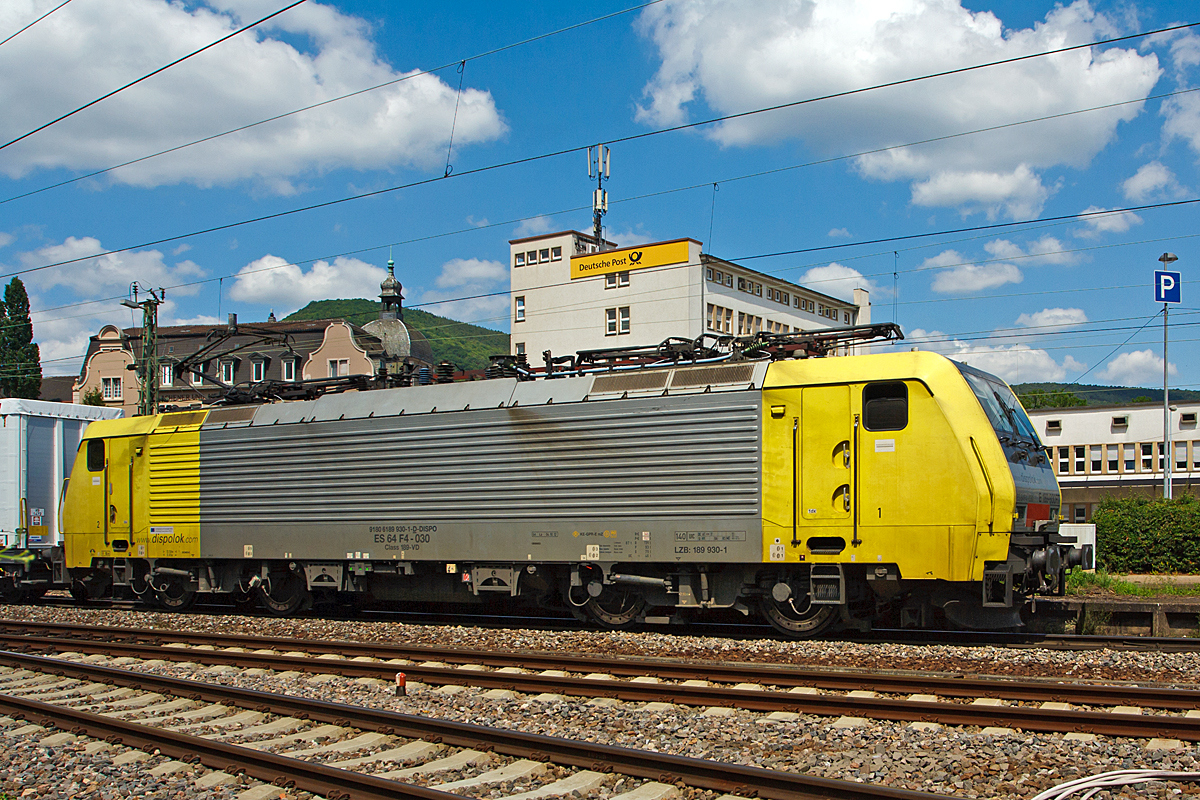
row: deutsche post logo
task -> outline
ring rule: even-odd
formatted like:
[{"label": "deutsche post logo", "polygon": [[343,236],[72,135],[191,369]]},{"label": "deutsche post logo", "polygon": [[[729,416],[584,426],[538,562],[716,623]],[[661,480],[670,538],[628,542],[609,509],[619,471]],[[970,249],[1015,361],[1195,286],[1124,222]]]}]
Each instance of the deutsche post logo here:
[{"label": "deutsche post logo", "polygon": [[629,258],[631,265],[636,265],[640,263],[643,253],[639,250],[637,251],[633,251],[629,253]]}]

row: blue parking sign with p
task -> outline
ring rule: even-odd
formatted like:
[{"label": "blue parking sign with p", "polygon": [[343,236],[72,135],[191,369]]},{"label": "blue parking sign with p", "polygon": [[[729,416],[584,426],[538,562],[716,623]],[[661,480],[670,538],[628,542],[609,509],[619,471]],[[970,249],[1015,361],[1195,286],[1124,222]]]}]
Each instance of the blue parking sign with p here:
[{"label": "blue parking sign with p", "polygon": [[1154,276],[1154,282],[1155,302],[1166,303],[1181,303],[1181,272],[1155,271]]}]

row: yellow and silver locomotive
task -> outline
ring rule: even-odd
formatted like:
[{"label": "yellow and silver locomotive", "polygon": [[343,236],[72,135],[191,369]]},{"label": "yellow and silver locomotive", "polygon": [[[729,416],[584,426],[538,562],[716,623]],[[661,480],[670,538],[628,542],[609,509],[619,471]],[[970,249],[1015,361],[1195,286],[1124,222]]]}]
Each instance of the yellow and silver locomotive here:
[{"label": "yellow and silver locomotive", "polygon": [[1057,535],[1058,487],[1035,432],[1009,387],[997,378],[929,352],[827,358],[696,361],[567,373],[531,381],[513,377],[332,395],[311,401],[230,407],[92,423],[78,452],[64,503],[65,548],[55,568],[79,598],[108,596],[116,588],[169,607],[185,607],[200,592],[257,597],[277,614],[293,613],[321,596],[391,602],[481,603],[514,597],[563,606],[603,626],[667,621],[718,608],[760,615],[789,635],[810,637],[834,625],[865,627],[877,621],[993,628],[1019,625],[1018,609],[1029,594],[1062,592],[1065,568],[1088,556]]}]

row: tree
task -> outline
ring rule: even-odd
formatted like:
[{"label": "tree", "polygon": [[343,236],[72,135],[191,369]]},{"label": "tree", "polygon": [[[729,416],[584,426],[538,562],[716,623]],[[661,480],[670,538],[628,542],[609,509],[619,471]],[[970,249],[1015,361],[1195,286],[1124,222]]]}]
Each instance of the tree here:
[{"label": "tree", "polygon": [[4,314],[0,322],[0,395],[30,399],[37,399],[40,394],[42,377],[40,363],[40,353],[38,345],[32,341],[33,335],[29,311],[28,295],[20,279],[14,277],[5,289],[3,302]]},{"label": "tree", "polygon": [[1051,391],[1036,390],[1019,396],[1019,398],[1023,406],[1028,410],[1043,408],[1064,408],[1082,406],[1086,405],[1086,401],[1069,391],[1060,389]]},{"label": "tree", "polygon": [[105,406],[106,404],[104,400],[102,390],[98,387],[94,387],[84,392],[80,400],[80,404],[94,406]]}]

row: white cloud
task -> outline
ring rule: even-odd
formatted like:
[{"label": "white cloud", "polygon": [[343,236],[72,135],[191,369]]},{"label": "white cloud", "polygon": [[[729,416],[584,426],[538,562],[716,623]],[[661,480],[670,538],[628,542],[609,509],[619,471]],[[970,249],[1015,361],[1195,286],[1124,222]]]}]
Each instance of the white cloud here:
[{"label": "white cloud", "polygon": [[1163,127],[1164,136],[1168,141],[1177,138],[1184,140],[1196,153],[1200,154],[1200,98],[1193,94],[1188,94],[1167,99],[1164,103],[1161,112],[1165,119]]},{"label": "white cloud", "polygon": [[1006,239],[999,239],[984,243],[984,250],[994,257],[1000,259],[1014,259],[1023,257],[1025,253],[1023,249],[1018,245]]},{"label": "white cloud", "polygon": [[540,235],[554,230],[553,224],[549,217],[543,216],[538,216],[522,220],[513,231],[513,238],[517,239]]},{"label": "white cloud", "polygon": [[[1160,383],[1163,375],[1163,359],[1149,349],[1119,354],[1097,375],[1103,380],[1117,385],[1130,386],[1153,384],[1157,379]],[[1179,372],[1174,364],[1169,364],[1168,371],[1170,375],[1175,375]]]},{"label": "white cloud", "polygon": [[1047,308],[1032,314],[1023,313],[1015,320],[1018,326],[1037,328],[1056,326],[1065,326],[1082,324],[1088,322],[1086,314],[1082,309],[1074,308],[1059,308]]},{"label": "white cloud", "polygon": [[423,310],[453,319],[493,327],[507,327],[507,313],[509,298],[507,288],[509,273],[507,266],[498,261],[456,258],[444,263],[435,282],[436,288],[421,292],[420,303]]},{"label": "white cloud", "polygon": [[604,235],[607,240],[615,242],[622,247],[632,246],[654,242],[656,238],[646,231],[642,222],[637,224],[618,229],[606,230]]},{"label": "white cloud", "polygon": [[1028,243],[1024,247],[1006,239],[994,240],[984,244],[984,250],[997,259],[1021,259],[1028,264],[1069,264],[1077,261],[1076,254],[1065,252],[1066,246],[1058,239],[1048,235]]},{"label": "white cloud", "polygon": [[834,228],[829,231],[827,235],[832,238],[850,238],[851,234],[848,229],[843,227],[844,228]]},{"label": "white cloud", "polygon": [[508,277],[508,268],[499,261],[475,259],[463,259],[459,258],[446,262],[442,267],[441,272],[436,280],[436,285],[441,288],[450,288],[466,286],[481,282],[495,282],[503,280]]},{"label": "white cloud", "polygon": [[[58,286],[66,286],[82,297],[90,297],[99,292],[110,294],[114,291],[125,292],[134,280],[146,288],[173,287],[177,284],[192,282],[205,276],[205,271],[189,259],[168,265],[162,252],[154,250],[115,253],[89,258],[92,253],[103,252],[104,248],[96,237],[71,237],[60,243],[20,254],[20,260],[25,268],[37,267],[44,264],[83,258],[78,262],[29,273],[25,280],[36,289],[45,290]],[[193,295],[199,290],[199,286],[181,286],[172,290],[173,295]]]},{"label": "white cloud", "polygon": [[4,232],[0,232],[0,248],[5,247],[15,241],[15,236]]},{"label": "white cloud", "polygon": [[[993,346],[954,339],[939,331],[928,331],[921,329],[914,329],[905,336],[921,349],[939,352],[949,357],[994,374],[1011,383],[1054,381],[1063,379],[1067,374],[1082,371],[1086,367],[1068,354],[1060,365],[1045,350],[1032,348],[1025,344]],[[922,338],[934,341],[921,342]]]},{"label": "white cloud", "polygon": [[1132,201],[1141,202],[1152,196],[1181,196],[1184,192],[1173,172],[1159,161],[1152,161],[1139,168],[1136,173],[1122,183],[1122,190],[1126,198]]},{"label": "white cloud", "polygon": [[938,274],[930,285],[933,291],[946,294],[967,294],[1012,283],[1022,283],[1023,276],[1020,270],[1012,264],[999,263],[997,264],[968,264],[948,269]]},{"label": "white cloud", "polygon": [[[672,0],[646,9],[639,21],[642,30],[658,49],[661,63],[636,114],[645,124],[666,125],[688,120],[692,105],[706,104],[694,114],[734,113],[1105,38],[1119,32],[1115,23],[1083,0],[1054,8],[1033,28],[1007,29],[992,12],[967,10],[956,0],[765,0],[752,4],[731,0]],[[714,126],[710,135],[726,146],[768,143],[795,137],[826,153],[850,153],[1146,96],[1160,76],[1157,56],[1118,47],[1085,49],[733,120]],[[1037,214],[1049,191],[1037,172],[1056,165],[1083,167],[1114,138],[1118,123],[1133,119],[1142,109],[1140,103],[858,158],[857,169],[869,179],[913,181],[913,202],[1020,217]]]},{"label": "white cloud", "polygon": [[272,306],[280,319],[314,300],[365,298],[378,297],[380,290],[380,284],[387,274],[385,269],[354,258],[338,257],[333,262],[315,261],[307,271],[276,256],[268,254],[248,264],[237,273],[235,282],[229,291],[229,297],[235,301]]},{"label": "white cloud", "polygon": [[[966,257],[954,250],[947,250],[925,260],[919,269],[926,270],[935,269],[939,270],[933,280],[932,287],[934,292],[962,294],[970,293],[1010,283],[1019,283],[1024,279],[1021,271],[1012,264],[1002,263],[976,264],[968,263]],[[1009,250],[1016,245],[1001,239],[1004,244],[993,244],[993,249],[1001,251]]]},{"label": "white cloud", "polygon": [[1082,213],[1094,215],[1086,217],[1082,220],[1088,227],[1074,231],[1075,236],[1083,238],[1095,238],[1105,233],[1121,233],[1126,231],[1134,225],[1140,225],[1144,222],[1140,216],[1132,212],[1124,212],[1108,214],[1094,213],[1106,211],[1103,207],[1095,206],[1090,206]]},{"label": "white cloud", "polygon": [[810,268],[800,277],[798,284],[819,292],[850,301],[853,299],[853,290],[860,287],[873,293],[877,290],[874,282],[866,278],[858,271],[835,262],[828,265]]},{"label": "white cloud", "polygon": [[[456,102],[456,89],[437,76],[398,72],[382,59],[363,21],[310,1],[248,34],[240,35],[8,149],[1,170],[12,178],[40,169],[94,170],[411,74],[409,80],[113,172],[105,180],[142,186],[189,182],[204,186],[255,178],[268,192],[295,192],[294,178],[335,169],[434,168],[444,159]],[[89,0],[34,27],[0,49],[0,135],[14,137],[216,39],[279,6],[263,2],[212,2],[210,6],[161,0]],[[455,149],[496,138],[507,129],[488,91],[463,89],[454,132]],[[0,30],[15,30],[48,6],[35,0],[11,0],[0,5]]]},{"label": "white cloud", "polygon": [[1020,164],[1010,173],[987,171],[938,171],[926,180],[915,182],[912,186],[912,200],[915,205],[957,207],[965,214],[982,211],[992,220],[1003,210],[1012,219],[1029,219],[1038,216],[1050,192],[1042,184],[1041,180],[1026,164]]}]

